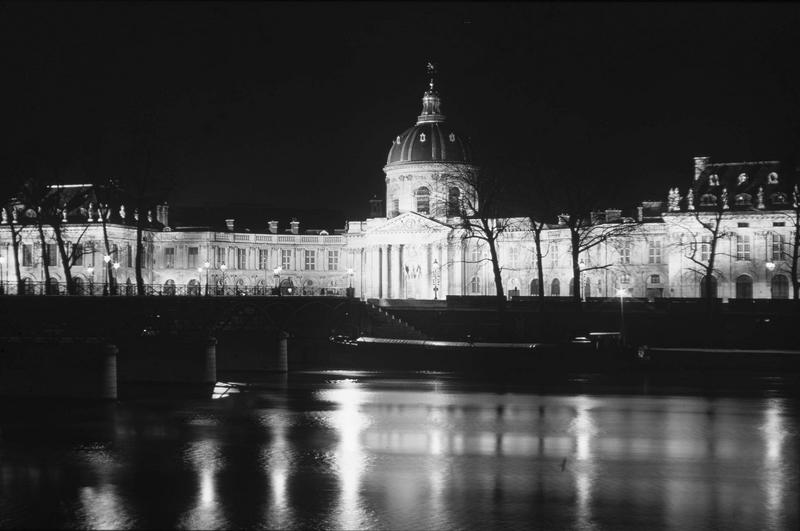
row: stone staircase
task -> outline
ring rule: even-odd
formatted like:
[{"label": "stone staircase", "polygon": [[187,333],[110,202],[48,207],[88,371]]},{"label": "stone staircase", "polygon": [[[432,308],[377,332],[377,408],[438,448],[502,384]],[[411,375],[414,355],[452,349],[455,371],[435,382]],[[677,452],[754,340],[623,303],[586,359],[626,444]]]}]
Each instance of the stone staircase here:
[{"label": "stone staircase", "polygon": [[370,302],[365,302],[371,325],[371,330],[368,335],[373,337],[395,339],[416,339],[423,340],[428,339],[428,336],[403,320]]}]

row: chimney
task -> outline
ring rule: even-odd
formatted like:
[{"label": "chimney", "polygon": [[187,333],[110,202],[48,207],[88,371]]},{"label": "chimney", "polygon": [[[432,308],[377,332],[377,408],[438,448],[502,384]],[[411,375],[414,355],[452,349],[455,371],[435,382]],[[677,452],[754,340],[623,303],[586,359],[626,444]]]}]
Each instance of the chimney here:
[{"label": "chimney", "polygon": [[642,222],[643,220],[643,205],[642,207],[641,205],[637,207],[637,221]]},{"label": "chimney", "polygon": [[291,233],[297,235],[295,234],[299,234],[299,230],[300,222],[295,219],[292,219],[290,223]]},{"label": "chimney", "polygon": [[622,211],[619,209],[605,209],[605,221],[610,223],[611,222],[616,222],[620,221]]},{"label": "chimney", "polygon": [[167,203],[165,202],[160,205],[156,205],[156,220],[160,223],[166,228],[168,228],[168,212],[169,208]]},{"label": "chimney", "polygon": [[697,181],[702,173],[706,168],[710,161],[710,157],[706,156],[695,156],[694,159],[694,180]]},{"label": "chimney", "polygon": [[234,231],[235,223],[235,219],[226,219],[225,221],[227,228],[227,230],[232,231]]},{"label": "chimney", "polygon": [[274,234],[278,233],[278,221],[273,220],[269,220],[271,221],[268,221],[268,229],[269,233]]}]

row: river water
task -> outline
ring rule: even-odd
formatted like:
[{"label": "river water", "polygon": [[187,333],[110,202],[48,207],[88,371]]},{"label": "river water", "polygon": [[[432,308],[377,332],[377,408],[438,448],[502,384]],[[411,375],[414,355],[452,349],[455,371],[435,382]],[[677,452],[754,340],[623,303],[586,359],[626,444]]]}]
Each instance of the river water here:
[{"label": "river water", "polygon": [[65,402],[5,403],[0,408],[0,527],[92,528],[469,529],[798,529],[798,455],[800,434],[798,402],[779,377],[749,392],[731,395],[703,388],[643,387],[617,392],[593,383],[592,377],[572,378],[564,389],[481,381],[440,373],[394,374],[332,371],[299,373],[266,379],[227,391],[219,386],[215,399],[141,399],[98,405]]}]

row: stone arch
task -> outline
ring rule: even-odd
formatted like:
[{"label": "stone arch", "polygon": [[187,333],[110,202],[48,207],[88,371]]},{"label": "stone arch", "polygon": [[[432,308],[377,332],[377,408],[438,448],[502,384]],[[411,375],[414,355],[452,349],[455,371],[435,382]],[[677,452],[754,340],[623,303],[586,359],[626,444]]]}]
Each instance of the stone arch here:
[{"label": "stone arch", "polygon": [[560,296],[560,282],[558,278],[554,278],[551,283],[550,290],[550,295],[553,296]]},{"label": "stone arch", "polygon": [[789,299],[789,281],[786,276],[781,274],[777,274],[772,278],[771,283],[771,298],[776,299]]},{"label": "stone arch", "polygon": [[743,275],[736,277],[736,299],[753,299],[753,283],[752,278],[748,275]]},{"label": "stone arch", "polygon": [[174,279],[169,279],[164,283],[163,290],[163,294],[167,296],[172,296],[176,295],[176,285]]},{"label": "stone arch", "polygon": [[187,284],[187,294],[191,296],[196,296],[200,295],[201,290],[199,281],[195,279],[191,279]]}]

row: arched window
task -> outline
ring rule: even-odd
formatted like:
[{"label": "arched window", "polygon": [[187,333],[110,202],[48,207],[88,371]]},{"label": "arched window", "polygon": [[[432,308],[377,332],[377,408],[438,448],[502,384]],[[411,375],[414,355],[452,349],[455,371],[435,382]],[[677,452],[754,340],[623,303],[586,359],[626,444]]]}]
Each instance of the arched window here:
[{"label": "arched window", "polygon": [[553,296],[560,296],[560,283],[559,279],[556,278],[552,280],[551,284],[550,295]]},{"label": "arched window", "polygon": [[176,288],[174,280],[170,279],[165,282],[163,291],[164,295],[170,296],[174,296],[176,293]]},{"label": "arched window", "polygon": [[59,283],[57,279],[51,277],[47,285],[47,294],[54,295],[58,295],[59,293]]},{"label": "arched window", "polygon": [[430,215],[430,190],[426,187],[421,187],[416,190],[415,194],[416,204],[416,211],[421,214]]},{"label": "arched window", "polygon": [[25,295],[31,295],[35,294],[35,286],[33,280],[30,278],[22,278],[22,293]]},{"label": "arched window", "polygon": [[789,282],[786,276],[782,275],[776,275],[772,278],[771,285],[771,297],[774,299],[789,299]]},{"label": "arched window", "polygon": [[570,278],[569,287],[569,293],[568,291],[569,296],[574,296],[574,284],[575,286],[574,278]]},{"label": "arched window", "polygon": [[294,294],[294,285],[292,279],[285,279],[281,280],[279,285],[281,294],[285,296]]},{"label": "arched window", "polygon": [[700,199],[700,206],[715,206],[717,202],[717,197],[713,194],[703,194]]},{"label": "arched window", "polygon": [[752,196],[746,193],[742,193],[735,196],[735,206],[752,206]]},{"label": "arched window", "polygon": [[736,299],[752,299],[753,294],[752,291],[752,280],[750,276],[744,275],[740,275],[736,280]]},{"label": "arched window", "polygon": [[74,277],[76,278],[73,278],[74,290],[74,294],[77,295],[84,295],[86,294],[84,286],[84,282],[82,278],[78,277]]},{"label": "arched window", "polygon": [[[710,298],[717,298],[717,282],[716,278],[712,276],[710,282],[711,286],[710,287],[711,291]],[[705,276],[700,281],[700,294],[701,298],[706,298],[707,294],[706,293],[706,287]]]},{"label": "arched window", "polygon": [[461,194],[460,190],[456,187],[451,187],[448,192],[448,216],[458,216],[461,210],[460,206],[461,198]]},{"label": "arched window", "polygon": [[188,295],[194,295],[192,296],[200,295],[200,284],[196,279],[191,279],[187,285],[187,291]]},{"label": "arched window", "polygon": [[246,288],[244,280],[240,278],[236,281],[235,288],[235,292],[237,296],[240,295],[245,295],[246,293]]},{"label": "arched window", "polygon": [[533,296],[539,295],[539,280],[538,278],[534,278],[530,283],[530,294]]},{"label": "arched window", "polygon": [[475,294],[479,294],[480,292],[480,278],[477,276],[473,276],[470,282],[470,293]]}]

